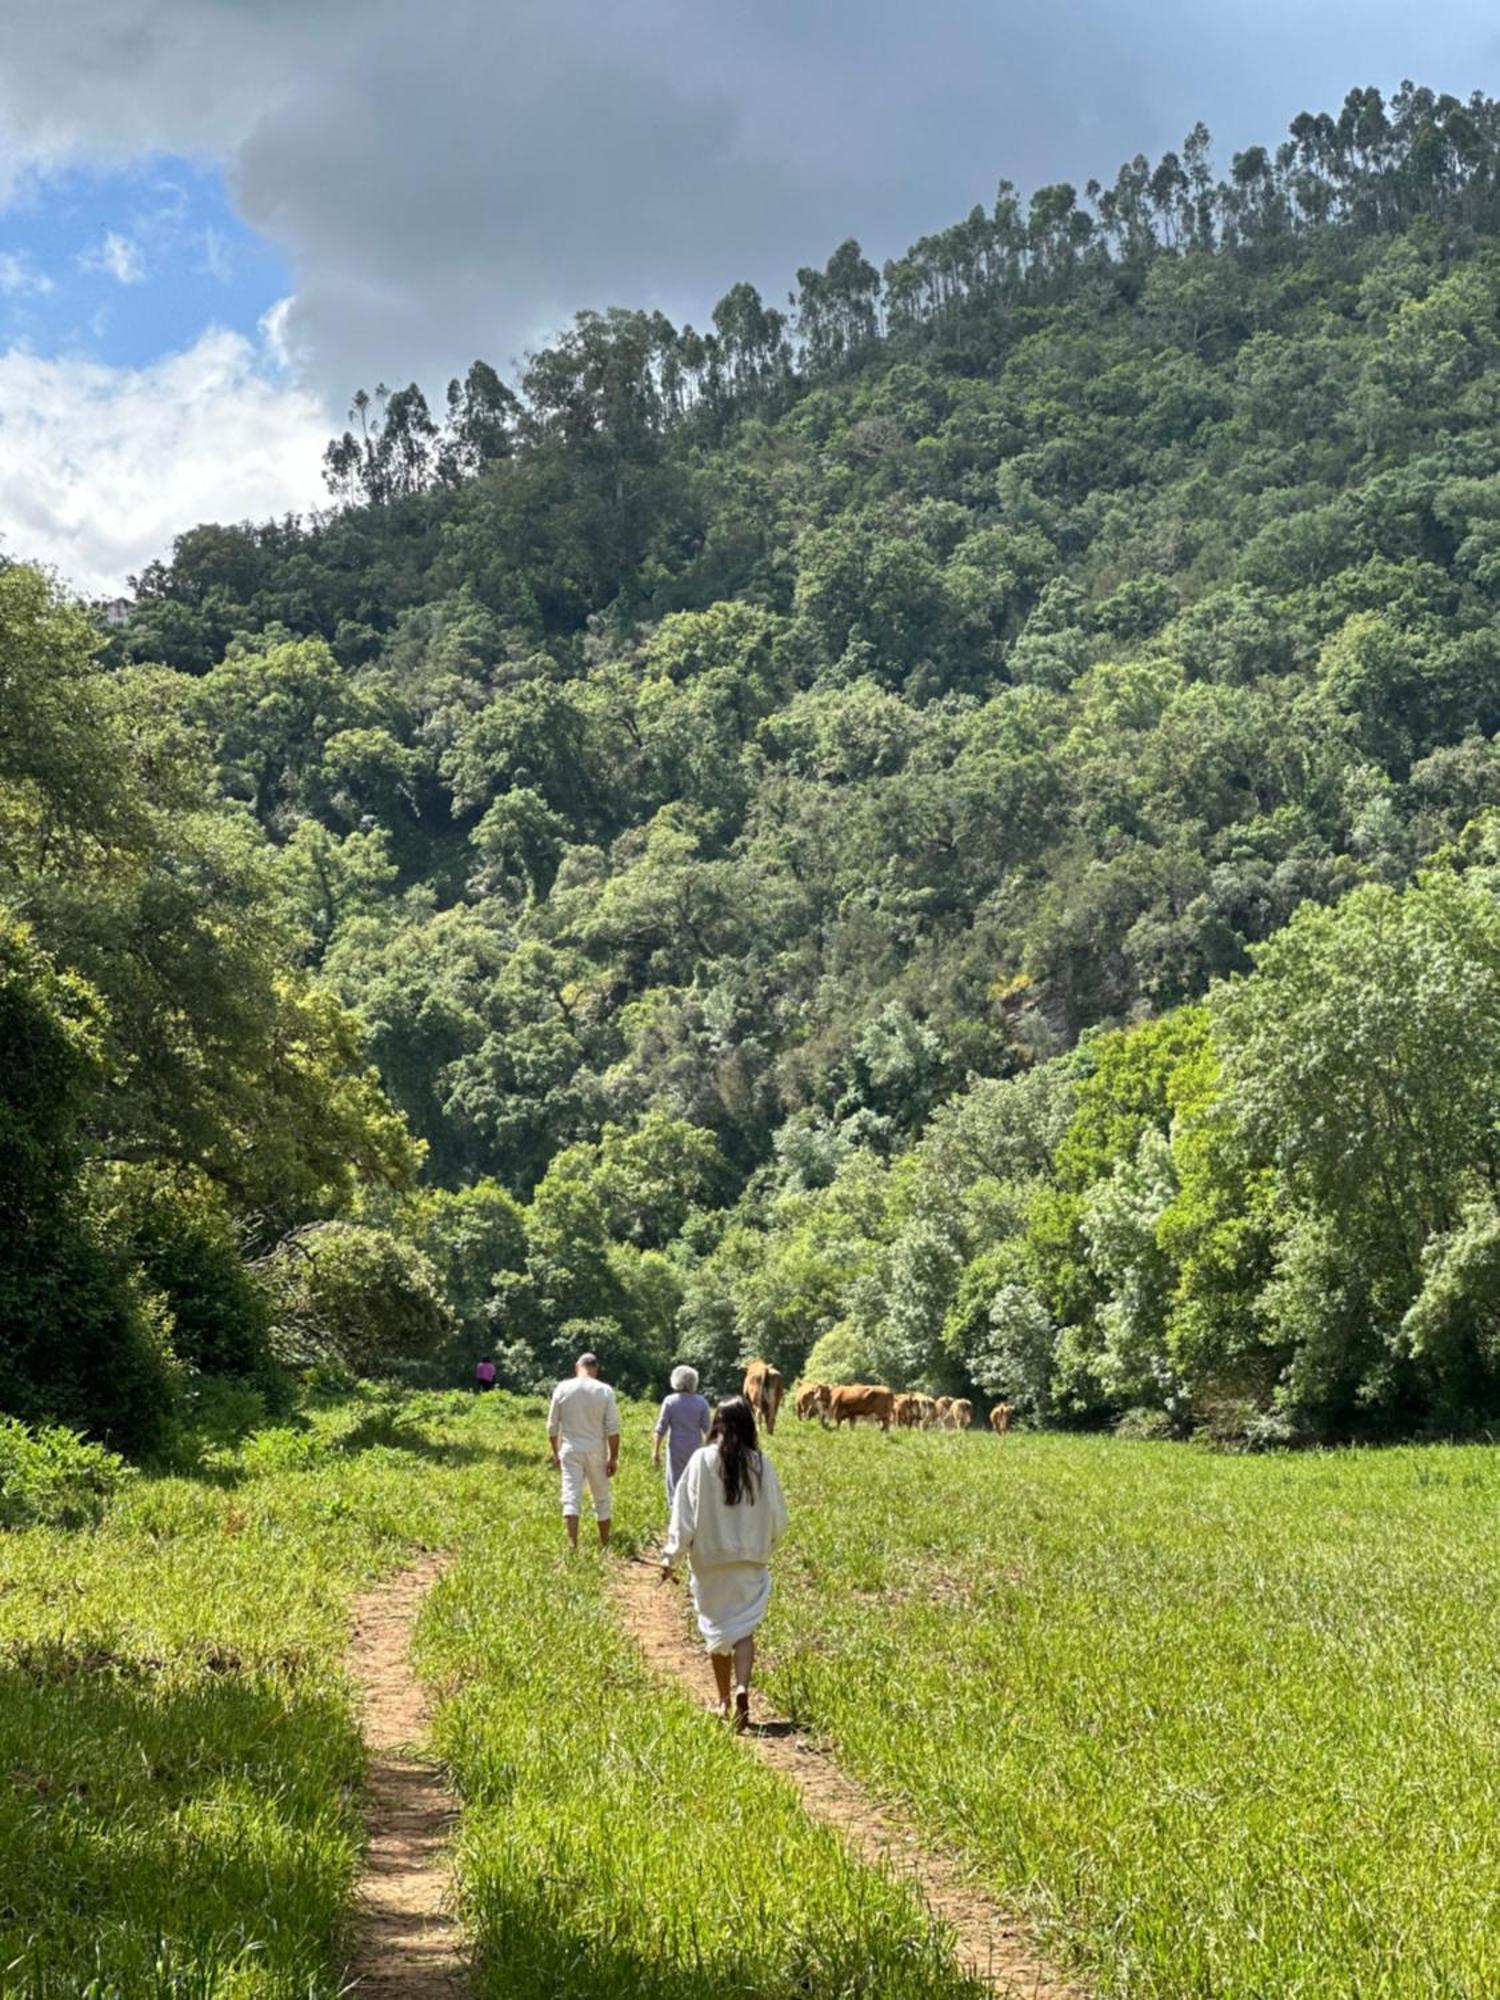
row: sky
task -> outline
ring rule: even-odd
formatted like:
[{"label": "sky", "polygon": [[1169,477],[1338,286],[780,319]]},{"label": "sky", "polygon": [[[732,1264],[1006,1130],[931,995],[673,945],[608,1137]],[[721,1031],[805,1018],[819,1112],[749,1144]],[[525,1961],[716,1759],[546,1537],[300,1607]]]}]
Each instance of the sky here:
[{"label": "sky", "polygon": [[1500,14],[1475,0],[889,0],[349,0],[51,0],[9,11],[0,81],[0,552],[50,563],[74,589],[108,596],[195,521],[250,519],[325,503],[319,459],[356,386],[419,379],[433,398],[477,356],[506,367],[585,306],[642,305],[703,324],[716,298],[743,277],[779,303],[795,274],[853,233],[878,262],[993,197],[996,182],[1110,179],[1125,157],[1162,152],[1202,117],[1221,161],[1248,143],[1277,141],[1298,109],[1336,108],[1350,86],[1415,80],[1460,93],[1500,90]]}]

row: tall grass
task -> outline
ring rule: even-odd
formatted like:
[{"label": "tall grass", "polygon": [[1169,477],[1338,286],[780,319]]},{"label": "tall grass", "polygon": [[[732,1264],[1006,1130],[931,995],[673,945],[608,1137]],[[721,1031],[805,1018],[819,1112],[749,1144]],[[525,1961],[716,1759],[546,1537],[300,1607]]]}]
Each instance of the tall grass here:
[{"label": "tall grass", "polygon": [[357,1788],[363,1760],[341,1663],[351,1591],[420,1543],[442,1539],[453,1517],[491,1486],[466,1440],[467,1416],[427,1409],[402,1439],[391,1432],[389,1405],[364,1395],[223,1457],[207,1479],[133,1479],[111,1502],[95,1530],[66,1532],[44,1526],[0,1535],[0,1992],[97,2000],[334,1996],[339,1990],[359,1844]]},{"label": "tall grass", "polygon": [[1054,1945],[1112,1995],[1230,2000],[1407,2000],[1500,1994],[1500,1455],[1486,1449],[1435,1449],[1264,1459],[1214,1457],[1179,1447],[1059,1438],[802,1433],[776,1440],[798,1520],[769,1629],[780,1703],[834,1737],[845,1760],[937,1834],[966,1848],[998,1891],[1027,1907]]},{"label": "tall grass", "polygon": [[[96,1528],[39,1524],[0,1533],[0,1993],[103,2000],[332,2000],[340,1989],[359,1846],[360,1748],[342,1666],[350,1595],[425,1545],[459,1552],[419,1627],[419,1655],[438,1699],[436,1736],[462,1794],[458,1883],[481,1995],[745,1996],[962,1994],[941,1939],[908,1891],[854,1864],[779,1784],[683,1695],[654,1685],[618,1629],[604,1592],[612,1557],[565,1555],[536,1403],[362,1394],[221,1456],[200,1479],[133,1479],[106,1499]],[[1255,1460],[1085,1438],[828,1435],[786,1425],[774,1443],[795,1516],[767,1631],[773,1699],[835,1740],[845,1764],[953,1845],[1106,1994],[1138,2000],[1407,2000],[1500,1994],[1500,1453],[1439,1449]],[[661,1522],[640,1411],[628,1413],[619,1553]]]},{"label": "tall grass", "polygon": [[[965,1995],[939,1934],[909,1892],[859,1867],[693,1703],[652,1683],[612,1620],[597,1552],[566,1560],[542,1445],[542,1405],[452,1396],[391,1398],[362,1394],[221,1456],[202,1479],[130,1480],[88,1532],[39,1526],[0,1535],[0,1992],[60,2000],[329,2000],[341,1991],[359,1849],[360,1746],[342,1663],[351,1593],[425,1545],[461,1554],[423,1619],[422,1654],[440,1701],[437,1735],[463,1795],[459,1887],[478,1953],[477,1990],[508,1995],[674,1996],[728,1989],[750,1995]],[[626,1524],[654,1521],[660,1495],[637,1450],[623,1481]]]},{"label": "tall grass", "polygon": [[[614,1557],[565,1554],[551,1479],[514,1483],[510,1503],[435,1592],[423,1622],[421,1656],[436,1685],[453,1690],[441,1710],[436,1740],[461,1785],[465,1806],[458,1854],[464,1913],[478,1946],[478,1993],[523,2000],[586,1992],[596,2000],[698,2000],[707,1992],[780,2000],[804,1995],[955,2000],[979,1990],[955,1973],[945,1940],[910,1890],[854,1862],[836,1836],[809,1823],[788,1786],[752,1759],[693,1699],[655,1683],[620,1630],[602,1589],[609,1564],[632,1545],[628,1531]],[[627,1453],[619,1504],[626,1524],[652,1525],[661,1511],[660,1488],[635,1454]]]}]

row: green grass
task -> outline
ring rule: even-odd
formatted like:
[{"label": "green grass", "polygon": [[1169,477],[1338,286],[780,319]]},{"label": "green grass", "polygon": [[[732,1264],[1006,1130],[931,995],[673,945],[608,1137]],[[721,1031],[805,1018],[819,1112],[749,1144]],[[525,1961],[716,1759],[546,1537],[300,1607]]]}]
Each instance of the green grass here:
[{"label": "green grass", "polygon": [[543,1510],[527,1509],[494,1526],[489,1548],[438,1587],[424,1623],[423,1660],[436,1679],[457,1689],[442,1709],[437,1741],[462,1785],[466,1806],[459,1849],[464,1911],[477,1945],[479,1994],[536,2000],[573,1992],[620,1999],[695,2000],[706,1992],[785,2000],[798,1996],[965,1996],[977,1990],[954,1974],[942,1940],[910,1892],[852,1862],[835,1835],[810,1827],[789,1788],[753,1760],[698,1704],[653,1682],[600,1601],[604,1563],[593,1551],[571,1561],[561,1552],[549,1478]]},{"label": "green grass", "polygon": [[[0,1535],[0,1993],[108,2000],[337,1995],[358,1858],[359,1744],[341,1664],[351,1593],[426,1545],[460,1553],[422,1620],[421,1655],[442,1700],[437,1735],[466,1801],[459,1841],[462,1900],[477,1945],[479,1993],[675,1996],[730,1989],[750,1996],[930,1994],[956,2000],[974,1990],[950,1971],[941,1938],[910,1893],[852,1864],[836,1841],[808,1823],[789,1793],[681,1695],[657,1689],[612,1624],[598,1554],[567,1560],[542,1451],[542,1404],[449,1396],[388,1401],[365,1394],[256,1440],[201,1479],[134,1480],[110,1505],[96,1531],[33,1528]],[[624,1480],[626,1513],[655,1524],[660,1496],[639,1447]]]},{"label": "green grass", "polygon": [[831,1734],[848,1766],[973,1857],[999,1893],[1027,1907],[1055,1948],[1111,1995],[1294,2000],[1495,1995],[1500,1984],[1500,1455],[1488,1449],[1427,1449],[1270,1459],[1216,1457],[1172,1446],[1049,1437],[827,1435],[789,1429],[775,1441],[798,1521],[768,1630],[780,1703]]},{"label": "green grass", "polygon": [[[540,1402],[361,1395],[256,1440],[199,1479],[135,1479],[110,1501],[97,1529],[0,1532],[0,1993],[119,2000],[331,2000],[338,1993],[358,1851],[359,1747],[341,1663],[353,1591],[427,1546],[458,1552],[418,1627],[419,1659],[439,1699],[436,1738],[461,1790],[460,1891],[481,1996],[872,1996],[957,1999],[966,1991],[910,1892],[852,1863],[779,1783],[680,1694],[650,1682],[603,1597],[610,1559],[566,1556],[541,1448]],[[954,1847],[1104,1994],[1138,2000],[1423,2000],[1500,1991],[1500,1453],[1476,1447],[1254,1460],[1099,1439],[824,1433],[787,1424],[774,1442],[795,1515],[767,1634],[772,1699],[833,1739],[846,1766]],[[619,1553],[662,1520],[641,1410],[630,1411]]]},{"label": "green grass", "polygon": [[0,1991],[37,1996],[304,1996],[336,1993],[359,1843],[354,1800],[362,1759],[341,1666],[348,1598],[356,1586],[424,1542],[441,1540],[455,1511],[487,1484],[456,1424],[392,1425],[380,1402],[365,1396],[317,1415],[311,1428],[265,1434],[208,1480],[135,1480],[91,1532],[39,1528],[0,1535]]}]

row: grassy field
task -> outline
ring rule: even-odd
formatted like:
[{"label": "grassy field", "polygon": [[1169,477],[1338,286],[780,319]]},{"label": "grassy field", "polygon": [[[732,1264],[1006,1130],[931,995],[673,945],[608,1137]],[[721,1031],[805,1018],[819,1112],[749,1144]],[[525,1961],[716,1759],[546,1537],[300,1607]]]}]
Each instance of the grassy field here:
[{"label": "grassy field", "polygon": [[[0,1534],[0,1993],[110,2000],[338,1994],[358,1852],[357,1784],[362,1760],[341,1663],[350,1594],[424,1545],[461,1553],[429,1607],[418,1640],[443,1703],[438,1734],[467,1804],[461,1835],[461,1894],[477,1948],[479,1994],[684,1996],[718,1988],[778,2000],[806,1994],[964,1997],[971,1990],[946,1968],[942,1940],[911,1896],[852,1864],[777,1783],[678,1696],[655,1690],[611,1623],[598,1554],[566,1560],[540,1450],[542,1406],[450,1396],[389,1403],[365,1394],[314,1412],[308,1425],[267,1433],[196,1479],[135,1480],[91,1532],[33,1528]],[[626,1506],[640,1521],[656,1518],[659,1491],[636,1453]]]},{"label": "grassy field", "polygon": [[1500,1453],[1444,1448],[1251,1460],[1098,1438],[799,1434],[788,1428],[775,1443],[799,1512],[795,1547],[769,1627],[779,1703],[830,1733],[848,1766],[974,1857],[992,1886],[1029,1909],[1056,1951],[1111,1995],[1333,2000],[1333,1996],[1494,1996],[1500,1981]]},{"label": "grassy field", "polygon": [[[481,1996],[625,1996],[964,1995],[911,1895],[850,1862],[775,1779],[681,1697],[652,1686],[602,1596],[610,1558],[565,1556],[539,1451],[541,1403],[362,1395],[329,1405],[189,1478],[134,1480],[93,1530],[20,1529],[0,1536],[0,1993],[48,1996],[332,1996],[338,1992],[358,1850],[359,1745],[341,1664],[350,1594],[424,1545],[458,1551],[418,1627],[419,1661],[440,1700],[435,1734],[463,1796],[459,1885]],[[835,1742],[846,1766],[973,1862],[1104,1995],[1319,2000],[1500,1993],[1500,1454],[1479,1448],[1241,1460],[1159,1445],[1042,1437],[832,1435],[787,1424],[774,1442],[796,1517],[767,1634],[773,1699]],[[619,1555],[661,1524],[660,1489],[645,1460],[646,1413],[629,1412]]]}]

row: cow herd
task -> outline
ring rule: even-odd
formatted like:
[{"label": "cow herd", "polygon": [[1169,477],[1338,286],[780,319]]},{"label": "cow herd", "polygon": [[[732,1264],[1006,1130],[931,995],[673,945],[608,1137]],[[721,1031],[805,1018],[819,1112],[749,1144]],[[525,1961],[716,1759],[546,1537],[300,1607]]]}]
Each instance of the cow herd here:
[{"label": "cow herd", "polygon": [[[974,1407],[968,1399],[931,1396],[917,1392],[895,1392],[885,1385],[806,1383],[798,1385],[792,1401],[798,1419],[815,1419],[837,1431],[846,1422],[852,1426],[861,1419],[876,1422],[887,1432],[892,1428],[967,1430],[973,1423]],[[780,1372],[764,1360],[754,1360],[746,1368],[742,1393],[769,1434],[773,1433],[786,1389]],[[998,1438],[1010,1428],[1011,1406],[998,1402],[990,1411],[989,1426]]]}]

